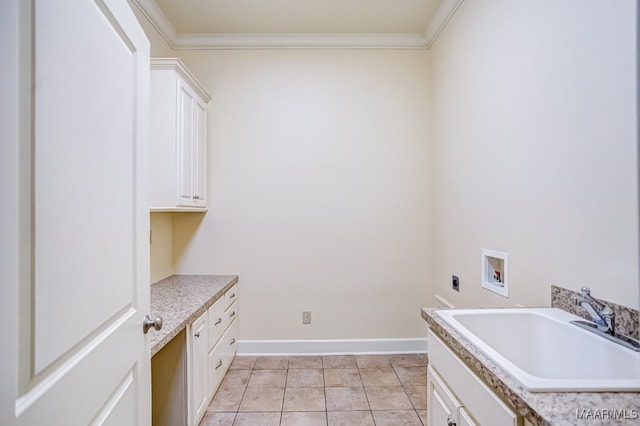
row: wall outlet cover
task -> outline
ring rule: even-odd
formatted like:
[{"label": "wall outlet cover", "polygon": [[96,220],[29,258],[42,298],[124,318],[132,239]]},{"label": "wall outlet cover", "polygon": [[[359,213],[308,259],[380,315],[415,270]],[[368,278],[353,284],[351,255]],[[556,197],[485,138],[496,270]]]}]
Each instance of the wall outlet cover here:
[{"label": "wall outlet cover", "polygon": [[454,275],[452,275],[452,289],[456,291],[459,291],[459,277]]}]

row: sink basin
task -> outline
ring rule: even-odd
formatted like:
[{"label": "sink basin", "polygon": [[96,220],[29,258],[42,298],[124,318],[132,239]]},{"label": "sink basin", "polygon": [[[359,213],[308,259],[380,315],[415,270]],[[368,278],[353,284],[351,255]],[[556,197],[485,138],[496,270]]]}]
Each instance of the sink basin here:
[{"label": "sink basin", "polygon": [[581,318],[559,309],[551,308],[516,308],[512,309],[499,309],[437,310],[437,314],[499,366],[517,380],[530,392],[554,391],[640,391],[640,354],[570,323]]}]

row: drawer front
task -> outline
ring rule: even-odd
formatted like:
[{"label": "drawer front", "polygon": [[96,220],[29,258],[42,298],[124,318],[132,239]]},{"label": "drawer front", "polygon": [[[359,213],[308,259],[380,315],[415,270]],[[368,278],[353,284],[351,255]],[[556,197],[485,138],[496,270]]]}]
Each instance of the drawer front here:
[{"label": "drawer front", "polygon": [[237,350],[238,326],[238,322],[234,321],[226,332],[221,342],[223,346],[224,360],[223,358],[225,371],[231,364]]},{"label": "drawer front", "polygon": [[222,336],[228,325],[228,317],[225,311],[226,302],[223,296],[208,309],[209,333],[209,349],[213,348]]},{"label": "drawer front", "polygon": [[211,398],[218,388],[224,377],[225,372],[224,363],[224,357],[219,349],[222,345],[218,345],[208,353],[207,393]]},{"label": "drawer front", "polygon": [[225,311],[224,315],[226,319],[226,325],[227,327],[233,323],[231,322],[234,322],[238,316],[237,307],[238,309],[238,303],[235,303],[228,307],[229,308]]},{"label": "drawer front", "polygon": [[237,283],[230,288],[230,289],[225,292],[225,296],[224,297],[226,301],[226,304],[225,309],[232,305],[238,298],[238,292],[237,294],[238,287]]},{"label": "drawer front", "polygon": [[441,340],[436,334],[429,330],[428,340],[429,350],[428,354],[430,364],[452,391],[469,413],[482,425],[518,425],[518,418],[515,413],[486,386],[482,380],[461,361]]}]

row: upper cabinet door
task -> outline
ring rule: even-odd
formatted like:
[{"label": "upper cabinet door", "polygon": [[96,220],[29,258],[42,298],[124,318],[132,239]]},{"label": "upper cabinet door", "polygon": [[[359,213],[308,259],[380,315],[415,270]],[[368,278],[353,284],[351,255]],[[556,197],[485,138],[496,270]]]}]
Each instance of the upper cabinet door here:
[{"label": "upper cabinet door", "polygon": [[193,171],[193,193],[195,196],[194,205],[202,207],[206,207],[207,203],[207,135],[206,127],[207,123],[207,116],[206,105],[196,99],[194,104],[195,112],[194,116],[195,120],[194,128],[196,132],[194,139],[195,160],[192,165],[197,169]]},{"label": "upper cabinet door", "polygon": [[177,184],[177,206],[191,206],[195,204],[194,178],[195,169],[194,164],[197,159],[197,150],[194,142],[194,138],[197,134],[197,130],[194,125],[196,116],[195,111],[195,103],[194,96],[185,82],[177,79],[177,119],[178,129],[176,143],[177,164],[178,168],[176,176]]},{"label": "upper cabinet door", "polygon": [[18,380],[3,380],[2,395],[14,399],[12,413],[3,413],[4,425],[150,425],[150,361],[147,337],[143,334],[142,321],[149,309],[149,217],[146,199],[148,174],[149,43],[126,0],[35,0],[21,3],[32,10],[20,17],[21,34],[33,38],[26,46],[31,64],[21,63],[21,76],[30,83],[20,88],[21,100],[32,105],[21,118],[27,123],[19,140],[26,158],[18,164],[26,203],[8,209],[7,221],[17,214],[29,230],[15,250],[25,273],[17,285],[20,290],[20,317],[1,324],[11,330],[2,343],[17,351]]},{"label": "upper cabinet door", "polygon": [[183,209],[203,209],[207,207],[206,180],[206,154],[207,136],[206,132],[207,106],[210,96],[179,59],[173,58],[153,58],[151,62],[151,97],[152,101],[151,124],[152,140],[151,207],[152,211],[179,211]]}]

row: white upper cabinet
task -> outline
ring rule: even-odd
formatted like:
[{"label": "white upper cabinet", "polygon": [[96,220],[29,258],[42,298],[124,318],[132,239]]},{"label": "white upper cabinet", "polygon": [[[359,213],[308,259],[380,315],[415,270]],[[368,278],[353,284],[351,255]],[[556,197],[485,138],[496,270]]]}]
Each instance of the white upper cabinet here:
[{"label": "white upper cabinet", "polygon": [[207,208],[206,181],[206,147],[207,143],[206,126],[207,104],[211,97],[180,60],[176,58],[151,58],[151,159],[150,206],[152,211],[164,211],[197,209],[201,210]]}]

